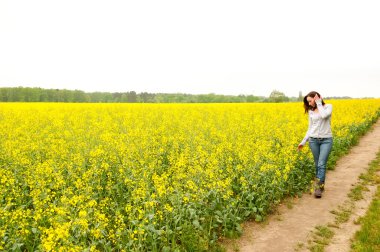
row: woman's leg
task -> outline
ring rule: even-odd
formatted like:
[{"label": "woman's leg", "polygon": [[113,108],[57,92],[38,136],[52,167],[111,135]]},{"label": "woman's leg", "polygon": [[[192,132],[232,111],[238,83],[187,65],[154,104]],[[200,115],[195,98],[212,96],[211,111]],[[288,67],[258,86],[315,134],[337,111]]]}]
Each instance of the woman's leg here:
[{"label": "woman's leg", "polygon": [[332,142],[333,144],[332,138],[327,138],[320,141],[319,154],[318,160],[317,163],[317,178],[319,179],[320,183],[324,184],[325,183],[326,165],[328,158],[332,148]]},{"label": "woman's leg", "polygon": [[310,137],[309,142],[309,146],[313,155],[315,167],[315,175],[317,178],[318,172],[318,164],[320,153],[320,145],[317,139],[311,139]]}]

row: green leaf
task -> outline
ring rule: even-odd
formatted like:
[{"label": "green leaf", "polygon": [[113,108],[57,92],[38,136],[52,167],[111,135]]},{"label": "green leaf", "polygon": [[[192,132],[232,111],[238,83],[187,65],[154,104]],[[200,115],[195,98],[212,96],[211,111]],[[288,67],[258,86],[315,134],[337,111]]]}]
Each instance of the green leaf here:
[{"label": "green leaf", "polygon": [[260,222],[263,220],[262,216],[260,215],[256,215],[255,220],[255,221]]},{"label": "green leaf", "polygon": [[192,222],[195,227],[198,228],[200,227],[199,221],[197,220],[195,220]]}]

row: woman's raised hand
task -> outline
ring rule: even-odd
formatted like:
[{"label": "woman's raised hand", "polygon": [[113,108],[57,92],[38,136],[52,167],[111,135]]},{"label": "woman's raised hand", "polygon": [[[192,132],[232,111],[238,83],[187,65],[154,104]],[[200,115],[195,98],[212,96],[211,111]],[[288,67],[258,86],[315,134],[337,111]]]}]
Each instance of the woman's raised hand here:
[{"label": "woman's raised hand", "polygon": [[314,97],[314,102],[315,102],[322,99],[317,93]]}]

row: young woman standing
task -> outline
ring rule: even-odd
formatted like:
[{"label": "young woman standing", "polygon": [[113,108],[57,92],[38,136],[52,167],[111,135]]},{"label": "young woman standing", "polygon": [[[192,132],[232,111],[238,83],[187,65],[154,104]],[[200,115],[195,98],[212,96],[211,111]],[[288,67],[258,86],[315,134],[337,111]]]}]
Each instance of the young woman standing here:
[{"label": "young woman standing", "polygon": [[301,150],[308,140],[309,142],[309,146],[312,152],[316,169],[316,184],[314,194],[316,198],[321,198],[324,190],[326,169],[326,165],[333,143],[333,138],[331,128],[332,104],[325,104],[321,96],[318,92],[312,91],[303,98],[305,113],[308,113],[309,123],[307,132],[303,140],[298,146],[298,150]]}]

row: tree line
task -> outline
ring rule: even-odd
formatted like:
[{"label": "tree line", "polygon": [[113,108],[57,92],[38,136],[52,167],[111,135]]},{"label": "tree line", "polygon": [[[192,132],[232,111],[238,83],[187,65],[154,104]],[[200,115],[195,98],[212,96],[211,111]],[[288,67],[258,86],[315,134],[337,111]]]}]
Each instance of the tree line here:
[{"label": "tree line", "polygon": [[0,88],[0,101],[3,102],[74,102],[113,103],[187,103],[238,102],[258,102],[263,100],[265,98],[251,95],[241,95],[237,96],[229,95],[207,94],[201,94],[197,95],[193,94],[173,93],[150,93],[146,92],[136,93],[135,91],[123,92],[86,92],[79,90],[55,89],[49,89],[25,87],[7,87],[3,88]]},{"label": "tree line", "polygon": [[301,101],[302,97],[301,92],[298,97],[287,97],[281,92],[274,89],[268,97],[249,95],[235,95],[205,94],[164,93],[150,93],[146,92],[136,93],[135,91],[123,92],[86,92],[79,90],[55,89],[46,89],[35,87],[4,87],[0,89],[0,102],[57,102],[90,103],[236,103],[259,102],[284,102]]}]

